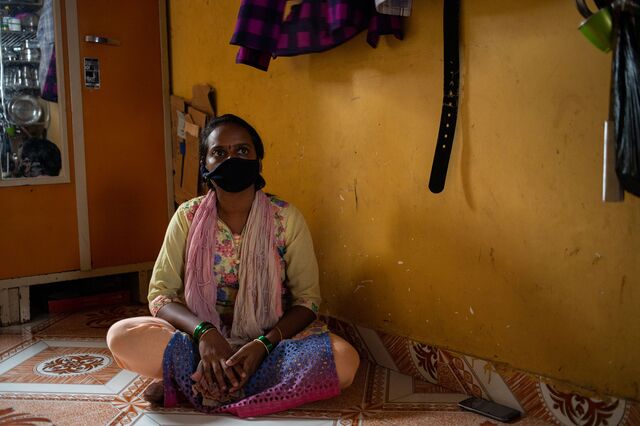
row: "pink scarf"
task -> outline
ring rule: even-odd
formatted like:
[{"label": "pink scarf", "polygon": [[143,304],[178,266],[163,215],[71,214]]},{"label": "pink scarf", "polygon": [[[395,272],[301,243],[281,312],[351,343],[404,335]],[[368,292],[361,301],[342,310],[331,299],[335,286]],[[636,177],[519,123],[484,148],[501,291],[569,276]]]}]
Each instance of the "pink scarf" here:
[{"label": "pink scarf", "polygon": [[[230,337],[234,340],[247,341],[261,335],[263,331],[274,326],[283,313],[281,299],[282,283],[281,279],[282,269],[276,243],[276,226],[270,200],[262,191],[257,191],[244,229],[240,252],[239,278],[239,290],[235,301],[233,322]],[[216,309],[217,293],[217,278],[214,273],[213,260],[216,248],[217,212],[217,198],[214,191],[209,191],[202,201],[196,212],[188,234],[186,251],[185,284],[185,297],[187,305],[201,320],[212,322],[220,331],[220,318]]]}]

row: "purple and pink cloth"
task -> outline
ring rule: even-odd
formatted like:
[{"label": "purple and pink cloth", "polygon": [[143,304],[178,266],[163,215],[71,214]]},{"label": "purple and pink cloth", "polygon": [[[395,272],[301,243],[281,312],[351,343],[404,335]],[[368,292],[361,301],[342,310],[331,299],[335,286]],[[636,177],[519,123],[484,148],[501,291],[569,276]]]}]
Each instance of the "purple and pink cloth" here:
[{"label": "purple and pink cloth", "polygon": [[364,30],[368,29],[367,42],[375,49],[381,35],[393,35],[399,39],[403,38],[402,18],[398,16],[386,15],[377,12],[373,1],[365,0],[305,0],[293,6],[288,16],[283,20],[286,0],[242,0],[234,34],[231,40],[231,44],[240,46],[235,63],[241,63],[266,71],[272,57],[288,56],[325,51],[345,42]]},{"label": "purple and pink cloth", "polygon": [[239,399],[216,406],[204,405],[202,395],[193,390],[195,382],[190,378],[199,363],[199,352],[191,337],[182,332],[175,332],[165,350],[163,360],[164,406],[168,408],[177,405],[181,400],[185,400],[200,411],[211,413],[227,413],[242,417],[262,416],[290,409],[311,402],[330,398],[340,394],[340,387],[330,341],[329,333],[313,334],[301,339],[287,339],[279,343],[250,378],[243,390],[243,396]]}]

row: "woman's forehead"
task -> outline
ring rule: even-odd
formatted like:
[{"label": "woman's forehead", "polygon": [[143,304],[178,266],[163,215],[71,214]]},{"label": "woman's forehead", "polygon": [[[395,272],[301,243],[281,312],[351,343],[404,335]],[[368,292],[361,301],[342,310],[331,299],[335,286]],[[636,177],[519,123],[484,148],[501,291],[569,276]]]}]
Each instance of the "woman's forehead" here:
[{"label": "woman's forehead", "polygon": [[227,145],[248,144],[252,145],[252,140],[248,131],[242,127],[233,123],[225,123],[216,127],[207,138],[208,143],[210,147],[215,146]]}]

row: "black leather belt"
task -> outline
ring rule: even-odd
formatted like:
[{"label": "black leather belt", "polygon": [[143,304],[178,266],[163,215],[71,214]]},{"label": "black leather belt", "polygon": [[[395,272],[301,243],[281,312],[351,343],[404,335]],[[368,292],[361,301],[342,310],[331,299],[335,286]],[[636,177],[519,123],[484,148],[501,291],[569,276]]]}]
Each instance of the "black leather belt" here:
[{"label": "black leather belt", "polygon": [[459,30],[460,0],[444,0],[443,28],[444,48],[444,92],[440,124],[429,184],[429,189],[434,193],[440,193],[444,189],[448,166],[454,138],[458,112],[459,88]]}]

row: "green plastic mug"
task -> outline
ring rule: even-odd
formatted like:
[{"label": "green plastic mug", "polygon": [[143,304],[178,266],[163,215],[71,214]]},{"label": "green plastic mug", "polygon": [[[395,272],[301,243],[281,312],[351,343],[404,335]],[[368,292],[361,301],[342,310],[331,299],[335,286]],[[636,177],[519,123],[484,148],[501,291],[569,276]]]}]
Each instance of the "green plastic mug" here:
[{"label": "green plastic mug", "polygon": [[606,7],[593,14],[582,22],[579,27],[579,31],[595,46],[599,49],[605,52],[611,51],[612,43],[612,17],[610,9]]}]

